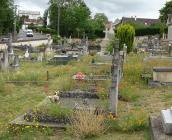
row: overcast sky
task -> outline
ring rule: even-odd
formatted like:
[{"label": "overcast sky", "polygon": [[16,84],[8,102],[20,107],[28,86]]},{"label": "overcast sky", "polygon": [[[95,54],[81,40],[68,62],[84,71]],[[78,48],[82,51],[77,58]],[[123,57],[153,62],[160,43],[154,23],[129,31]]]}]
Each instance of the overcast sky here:
[{"label": "overcast sky", "polygon": [[[124,16],[128,17],[135,16],[143,18],[158,18],[159,16],[159,9],[161,9],[164,5],[167,0],[84,0],[90,9],[93,15],[96,13],[105,13],[107,17],[108,15],[109,20],[113,21],[117,18],[120,18]],[[26,10],[32,10],[41,11],[41,14],[48,6],[48,1],[50,0],[15,0],[18,5],[19,5],[19,9]]]}]

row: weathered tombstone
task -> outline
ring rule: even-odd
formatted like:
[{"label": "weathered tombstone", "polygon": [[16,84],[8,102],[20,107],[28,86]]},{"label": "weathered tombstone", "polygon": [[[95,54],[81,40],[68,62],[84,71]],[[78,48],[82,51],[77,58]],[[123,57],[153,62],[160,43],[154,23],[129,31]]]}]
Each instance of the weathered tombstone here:
[{"label": "weathered tombstone", "polygon": [[43,60],[43,53],[40,53],[37,58],[38,63],[39,62],[42,62]]},{"label": "weathered tombstone", "polygon": [[106,28],[105,32],[104,30],[105,36],[104,40],[108,40],[108,28]]},{"label": "weathered tombstone", "polygon": [[88,37],[86,37],[85,41],[84,50],[84,54],[88,54]]},{"label": "weathered tombstone", "polygon": [[28,48],[27,47],[24,57],[25,55],[25,57],[27,60],[30,56]]},{"label": "weathered tombstone", "polygon": [[1,69],[3,70],[7,70],[9,66],[8,57],[8,52],[9,51],[6,50],[2,51],[2,57],[0,62],[1,64]]},{"label": "weathered tombstone", "polygon": [[72,37],[70,35],[69,40],[69,44],[73,43],[72,42]]},{"label": "weathered tombstone", "polygon": [[163,110],[161,110],[161,119],[164,132],[164,133],[168,134],[172,134],[172,107],[171,109]]},{"label": "weathered tombstone", "polygon": [[19,66],[19,56],[17,55],[15,55],[14,60],[12,67],[15,69],[17,69]]},{"label": "weathered tombstone", "polygon": [[51,51],[52,48],[51,47],[51,36],[49,34],[48,39],[48,49],[49,47]]},{"label": "weathered tombstone", "polygon": [[118,90],[119,76],[118,78],[119,74],[119,41],[120,40],[116,39],[114,48],[113,49],[113,53],[112,68],[112,84],[109,98],[110,102],[110,105],[109,110],[116,116],[117,116],[117,112],[118,98]]},{"label": "weathered tombstone", "polygon": [[170,83],[168,84],[172,83],[172,67],[154,67],[153,70],[153,81],[156,81],[162,83]]}]

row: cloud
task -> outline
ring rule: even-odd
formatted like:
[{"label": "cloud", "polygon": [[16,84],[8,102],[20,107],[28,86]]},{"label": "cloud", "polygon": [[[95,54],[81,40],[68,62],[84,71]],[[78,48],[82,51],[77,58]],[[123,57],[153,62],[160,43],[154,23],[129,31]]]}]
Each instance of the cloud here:
[{"label": "cloud", "polygon": [[[151,18],[158,18],[159,16],[159,9],[161,9],[165,3],[167,1],[165,0],[85,0],[86,3],[90,9],[92,13],[92,15],[95,15],[95,13],[104,13],[108,16],[109,20],[115,20],[116,18],[120,18],[123,16],[129,17],[132,16],[142,17]],[[48,1],[50,0],[16,0],[16,2],[20,5],[19,9],[31,10],[35,10],[40,11],[43,15],[44,10],[48,7]]]}]

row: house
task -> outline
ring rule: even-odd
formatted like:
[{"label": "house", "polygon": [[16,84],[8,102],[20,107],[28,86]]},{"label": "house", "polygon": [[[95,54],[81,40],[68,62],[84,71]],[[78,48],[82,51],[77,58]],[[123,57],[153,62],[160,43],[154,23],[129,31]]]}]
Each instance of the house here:
[{"label": "house", "polygon": [[32,24],[37,25],[42,25],[43,24],[43,20],[41,19],[41,15],[39,11],[33,11],[23,10],[19,10],[18,13],[19,17],[25,17],[24,20],[24,25],[28,25]]},{"label": "house", "polygon": [[122,24],[131,23],[141,24],[145,24],[143,25],[149,26],[153,24],[159,23],[161,21],[159,19],[155,19],[145,18],[129,17],[122,17],[122,18],[119,22],[119,19],[114,26],[115,26],[116,29],[118,27]]}]

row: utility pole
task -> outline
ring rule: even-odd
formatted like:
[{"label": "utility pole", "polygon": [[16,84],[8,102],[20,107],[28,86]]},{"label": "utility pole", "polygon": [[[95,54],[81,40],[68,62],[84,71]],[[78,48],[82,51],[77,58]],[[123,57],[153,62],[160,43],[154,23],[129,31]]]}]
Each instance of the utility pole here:
[{"label": "utility pole", "polygon": [[57,32],[60,37],[60,7],[59,3],[57,3],[58,11],[58,15],[57,28]]},{"label": "utility pole", "polygon": [[14,24],[13,37],[14,41],[18,40],[17,39],[17,33],[16,29],[17,19],[17,5],[14,5]]},{"label": "utility pole", "polygon": [[115,116],[117,116],[117,112],[118,98],[118,91],[119,75],[119,41],[117,38],[115,41],[115,44],[113,48],[113,52],[112,67],[112,84],[110,92],[109,101],[110,101],[110,105],[109,109],[111,113]]}]

